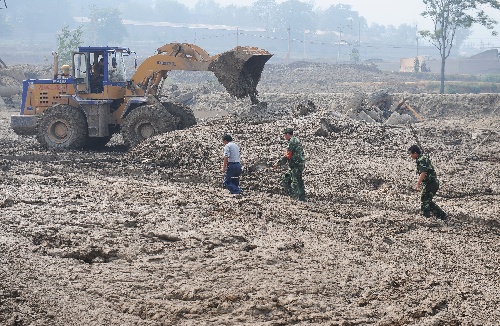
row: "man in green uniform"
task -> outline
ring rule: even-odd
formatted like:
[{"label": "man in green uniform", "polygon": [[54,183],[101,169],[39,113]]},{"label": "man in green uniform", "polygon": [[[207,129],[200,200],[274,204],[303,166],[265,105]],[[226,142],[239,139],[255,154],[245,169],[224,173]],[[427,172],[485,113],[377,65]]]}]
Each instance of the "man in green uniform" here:
[{"label": "man in green uniform", "polygon": [[284,137],[288,142],[287,149],[283,157],[282,157],[273,165],[274,169],[283,164],[288,163],[289,170],[282,176],[281,181],[286,194],[295,198],[301,201],[306,201],[305,194],[304,184],[302,176],[305,165],[305,160],[302,146],[298,138],[293,135],[293,128],[286,128],[283,132]]},{"label": "man in green uniform", "polygon": [[432,211],[438,219],[447,220],[447,214],[436,204],[432,200],[439,188],[439,181],[433,166],[430,160],[426,155],[422,154],[421,150],[416,144],[407,149],[412,159],[416,160],[418,180],[416,184],[416,190],[421,192],[421,211],[424,217],[430,217]]}]

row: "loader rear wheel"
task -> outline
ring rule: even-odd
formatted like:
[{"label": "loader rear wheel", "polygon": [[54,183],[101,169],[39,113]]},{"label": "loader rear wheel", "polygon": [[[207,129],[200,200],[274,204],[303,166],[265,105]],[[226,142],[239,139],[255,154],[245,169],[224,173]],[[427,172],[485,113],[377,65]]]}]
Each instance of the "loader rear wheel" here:
[{"label": "loader rear wheel", "polygon": [[125,120],[121,131],[125,144],[131,147],[135,146],[146,139],[165,132],[171,131],[176,129],[177,120],[164,108],[159,108],[152,105],[145,105],[147,106],[142,106],[135,109],[125,117]]},{"label": "loader rear wheel", "polygon": [[196,119],[192,110],[188,107],[180,103],[162,102],[162,104],[167,110],[171,114],[179,119],[179,121],[176,129],[185,129],[197,124],[196,123]]},{"label": "loader rear wheel", "polygon": [[68,149],[81,149],[85,144],[88,137],[88,132],[87,121],[84,113],[76,108],[68,105],[59,105],[46,109],[39,119],[37,130],[37,139],[41,145],[49,149],[61,150]]}]

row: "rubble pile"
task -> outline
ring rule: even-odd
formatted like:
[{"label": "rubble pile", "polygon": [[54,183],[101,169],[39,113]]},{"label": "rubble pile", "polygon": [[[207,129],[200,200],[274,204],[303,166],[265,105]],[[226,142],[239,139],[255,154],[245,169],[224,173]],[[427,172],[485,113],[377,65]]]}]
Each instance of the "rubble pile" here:
[{"label": "rubble pile", "polygon": [[[292,115],[274,121],[250,124],[238,116],[228,116],[205,125],[199,125],[189,129],[157,136],[140,145],[131,151],[130,156],[136,160],[150,163],[164,167],[174,168],[171,173],[201,180],[215,187],[220,186],[221,180],[220,168],[221,160],[222,136],[228,132],[241,147],[244,170],[243,180],[248,189],[280,194],[280,186],[271,166],[280,157],[286,145],[282,138],[281,132],[285,127],[292,126],[306,148],[307,162],[307,171],[315,171],[311,176],[306,173],[306,183],[312,185],[307,192],[312,198],[335,200],[341,188],[343,193],[355,196],[367,191],[375,191],[381,195],[385,201],[402,192],[407,193],[406,185],[401,183],[408,175],[408,167],[413,165],[408,160],[406,149],[415,142],[414,135],[407,126],[393,127],[382,125],[372,125],[363,121],[355,121],[346,117],[316,112],[300,117]],[[458,153],[462,153],[462,163],[465,164],[465,156],[481,144],[488,132],[479,137],[477,127],[470,126],[450,132],[436,129],[440,122],[426,122],[415,125],[415,129],[423,144],[427,145],[428,137],[435,140],[427,149],[439,164],[452,160]],[[466,176],[461,176],[461,186],[454,187],[453,191],[467,193],[466,184],[475,180]],[[498,132],[493,129],[487,129],[491,131],[489,144],[493,145],[498,139]],[[499,188],[490,181],[483,185],[483,193],[486,189]],[[500,157],[497,153],[488,157],[481,157],[480,160],[496,160]],[[338,179],[339,172],[349,177]],[[488,152],[494,148],[483,147]],[[334,183],[336,187],[325,187]],[[481,156],[478,150],[475,157]]]},{"label": "rubble pile", "polygon": [[[235,99],[224,90],[212,73],[171,72],[169,80],[177,86],[175,92],[169,92],[170,88],[164,89],[164,94],[172,99],[187,103],[199,117],[204,117],[209,111],[211,116],[235,114],[250,120],[254,115],[258,121],[264,119],[269,120],[293,113],[296,108],[310,101],[321,111],[337,112],[359,121],[365,121],[373,124],[404,125],[410,122],[417,122],[423,117],[428,119],[444,115],[451,116],[486,114],[495,110],[500,104],[498,94],[448,94],[444,95],[417,93],[413,83],[418,81],[413,74],[383,73],[373,66],[355,65],[336,65],[321,63],[296,62],[289,65],[266,64],[258,88],[260,101],[266,103],[265,111],[262,106],[256,106],[248,111],[249,99]],[[402,102],[407,103],[398,108]],[[287,87],[282,87],[285,82]]]},{"label": "rubble pile", "polygon": [[21,65],[20,64],[11,66],[5,64],[0,66],[0,98],[11,105],[20,105],[20,96],[22,89],[23,80],[30,78],[50,78],[50,67],[37,67],[25,64]]}]

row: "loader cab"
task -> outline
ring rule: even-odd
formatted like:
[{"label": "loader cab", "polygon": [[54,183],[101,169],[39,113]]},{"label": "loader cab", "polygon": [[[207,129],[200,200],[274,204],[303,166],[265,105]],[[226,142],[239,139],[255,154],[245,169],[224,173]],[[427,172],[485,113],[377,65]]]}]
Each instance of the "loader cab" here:
[{"label": "loader cab", "polygon": [[80,47],[78,52],[73,53],[73,73],[75,84],[76,93],[84,93],[99,94],[107,91],[107,86],[117,86],[124,87],[126,84],[126,69],[124,57],[130,54],[130,50],[124,48],[110,47]]}]

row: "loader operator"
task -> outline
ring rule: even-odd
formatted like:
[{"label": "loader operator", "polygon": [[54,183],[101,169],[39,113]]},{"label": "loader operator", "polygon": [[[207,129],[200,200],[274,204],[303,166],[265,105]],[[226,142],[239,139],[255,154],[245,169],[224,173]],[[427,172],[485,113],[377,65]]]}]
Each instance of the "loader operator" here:
[{"label": "loader operator", "polygon": [[103,92],[104,67],[104,60],[102,56],[97,63],[93,65],[92,78],[92,92],[95,93]]},{"label": "loader operator", "polygon": [[415,189],[421,193],[421,212],[423,216],[429,218],[432,212],[438,219],[445,220],[448,218],[446,213],[436,204],[432,200],[439,188],[439,181],[433,166],[430,160],[426,155],[422,154],[421,150],[418,145],[413,145],[408,150],[410,157],[416,161],[418,178]]},{"label": "loader operator", "polygon": [[286,194],[299,200],[300,201],[306,201],[305,194],[304,183],[302,177],[303,171],[305,167],[305,160],[302,146],[298,138],[293,135],[293,128],[286,128],[283,132],[284,138],[289,142],[285,153],[272,167],[276,169],[278,165],[282,165],[288,161],[289,170],[281,177],[281,182]]}]

